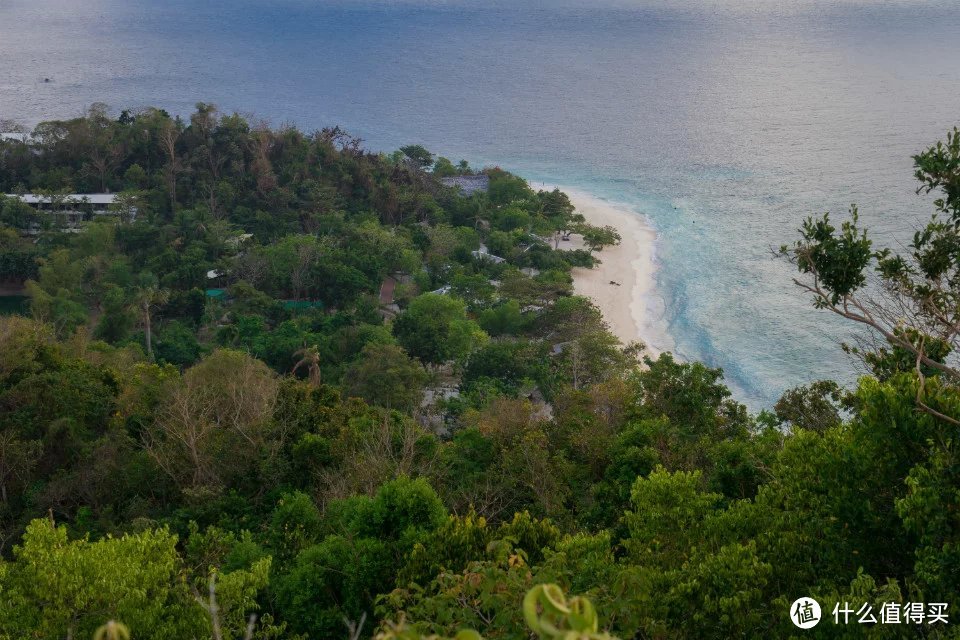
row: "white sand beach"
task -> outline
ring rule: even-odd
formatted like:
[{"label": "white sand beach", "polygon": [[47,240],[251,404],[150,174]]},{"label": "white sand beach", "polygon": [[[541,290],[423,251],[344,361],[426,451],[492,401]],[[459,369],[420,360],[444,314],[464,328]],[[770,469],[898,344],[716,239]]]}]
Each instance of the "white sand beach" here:
[{"label": "white sand beach", "polygon": [[[600,309],[612,332],[625,344],[636,341],[645,343],[649,353],[654,356],[664,349],[663,340],[653,328],[658,315],[655,309],[654,291],[656,265],[654,256],[656,233],[643,216],[624,206],[609,202],[575,189],[559,186],[560,190],[567,193],[578,212],[582,214],[591,225],[615,227],[623,239],[619,245],[606,247],[596,255],[602,262],[592,269],[576,268],[572,271],[575,293],[591,298]],[[575,249],[583,247],[581,238],[574,234],[568,242],[561,242],[560,249]],[[534,189],[553,189],[555,185],[542,185],[533,183]]]}]

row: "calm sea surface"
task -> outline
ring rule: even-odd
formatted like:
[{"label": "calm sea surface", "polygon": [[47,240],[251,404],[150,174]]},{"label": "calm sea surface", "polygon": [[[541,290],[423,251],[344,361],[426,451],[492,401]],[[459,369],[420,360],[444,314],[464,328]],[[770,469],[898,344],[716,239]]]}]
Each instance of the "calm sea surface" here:
[{"label": "calm sea surface", "polygon": [[851,383],[856,367],[836,348],[845,327],[813,310],[790,283],[790,269],[769,257],[770,248],[791,240],[803,216],[828,210],[841,214],[855,201],[880,239],[901,242],[929,210],[927,199],[914,195],[910,155],[937,140],[960,119],[960,2],[907,0],[664,0],[377,2],[282,0],[0,0],[0,116],[31,124],[43,119],[73,116],[95,100],[120,108],[156,105],[184,115],[200,100],[276,122],[289,122],[310,129],[338,123],[366,140],[370,148],[388,150],[414,141],[453,159],[506,166],[532,179],[570,185],[645,212],[658,231],[659,291],[664,308],[662,346],[722,368],[738,397],[756,408],[770,406],[785,388],[828,376]]}]

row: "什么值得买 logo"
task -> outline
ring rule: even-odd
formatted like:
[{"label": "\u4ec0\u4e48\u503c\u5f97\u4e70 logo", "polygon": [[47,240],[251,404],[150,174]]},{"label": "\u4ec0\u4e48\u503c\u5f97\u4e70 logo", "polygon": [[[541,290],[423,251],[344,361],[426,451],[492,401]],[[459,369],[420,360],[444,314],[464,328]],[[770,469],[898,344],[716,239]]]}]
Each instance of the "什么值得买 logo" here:
[{"label": "\u4ec0\u4e48\u503c\u5f97\u4e70 logo", "polygon": [[802,629],[806,629],[811,628],[817,625],[821,618],[821,609],[819,603],[811,597],[801,597],[793,602],[790,607],[789,614],[794,625]]}]

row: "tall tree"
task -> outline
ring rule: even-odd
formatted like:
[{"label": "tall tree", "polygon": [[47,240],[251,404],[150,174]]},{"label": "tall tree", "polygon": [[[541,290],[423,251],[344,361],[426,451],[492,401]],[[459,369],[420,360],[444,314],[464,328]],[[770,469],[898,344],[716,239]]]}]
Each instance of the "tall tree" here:
[{"label": "tall tree", "polygon": [[169,384],[157,410],[157,418],[145,434],[145,447],[157,464],[180,488],[216,491],[250,473],[257,459],[272,456],[279,443],[268,438],[278,390],[276,375],[263,363],[244,353],[227,350],[218,350],[184,373],[182,378]]},{"label": "tall tree", "polygon": [[312,386],[318,387],[321,381],[320,362],[321,360],[318,347],[315,345],[309,347],[305,346],[294,353],[294,357],[299,358],[290,372],[296,374],[300,368],[305,368],[307,372],[309,381]]},{"label": "tall tree", "polygon": [[166,163],[164,171],[166,177],[171,209],[171,215],[175,215],[177,210],[177,180],[182,167],[182,162],[177,152],[177,143],[181,133],[180,127],[177,121],[167,118],[163,123],[159,132],[159,141],[166,158]]},{"label": "tall tree", "polygon": [[170,291],[159,287],[154,278],[146,278],[144,283],[135,289],[133,298],[135,306],[139,313],[144,331],[145,347],[148,357],[153,358],[152,335],[152,313],[156,307],[167,303],[170,298]]}]

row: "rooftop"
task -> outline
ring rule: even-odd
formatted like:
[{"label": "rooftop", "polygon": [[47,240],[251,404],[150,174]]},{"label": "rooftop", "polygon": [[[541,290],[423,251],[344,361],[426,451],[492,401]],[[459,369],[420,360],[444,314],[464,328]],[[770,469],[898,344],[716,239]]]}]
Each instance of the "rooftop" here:
[{"label": "rooftop", "polygon": [[499,256],[494,255],[487,252],[483,246],[480,251],[472,251],[471,254],[476,258],[483,260],[487,260],[491,261],[496,264],[501,264],[507,262],[507,260]]},{"label": "rooftop", "polygon": [[[54,196],[59,200],[64,203],[76,204],[87,203],[98,205],[106,205],[113,204],[117,194],[101,193],[94,194],[67,194]],[[47,204],[51,203],[52,197],[48,195],[32,194],[6,194],[6,197],[17,198],[27,204]]]},{"label": "rooftop", "polygon": [[489,185],[489,176],[482,174],[470,175],[442,177],[440,180],[443,185],[450,187],[459,187],[464,196],[469,196],[476,192],[487,192]]},{"label": "rooftop", "polygon": [[24,142],[28,141],[30,137],[30,133],[12,132],[0,132],[0,141],[11,141]]}]

